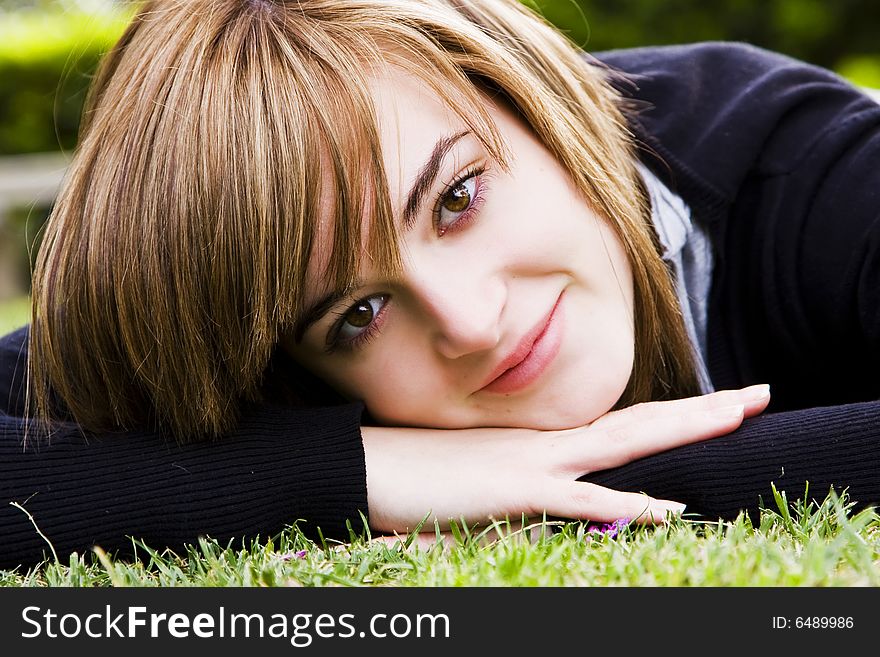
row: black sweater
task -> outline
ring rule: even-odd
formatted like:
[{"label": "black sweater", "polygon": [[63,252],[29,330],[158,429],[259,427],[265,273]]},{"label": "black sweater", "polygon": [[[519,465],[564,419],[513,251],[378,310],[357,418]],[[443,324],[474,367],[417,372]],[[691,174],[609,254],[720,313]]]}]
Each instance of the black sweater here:
[{"label": "black sweater", "polygon": [[[689,512],[713,519],[757,510],[759,501],[772,502],[771,481],[791,498],[802,495],[807,481],[811,495],[822,499],[832,485],[862,506],[880,501],[880,225],[880,106],[829,72],[747,46],[728,43],[606,52],[599,59],[628,75],[615,82],[636,107],[630,118],[643,162],[691,207],[694,219],[709,227],[715,254],[708,323],[708,367],[717,389],[769,382],[774,396],[769,411],[728,436],[674,450],[584,478],[600,484],[686,502]],[[76,429],[61,430],[37,452],[21,448],[24,427],[22,382],[27,331],[23,329],[0,340],[0,568],[34,564],[50,552],[25,513],[8,503],[21,503],[61,557],[94,545],[128,554],[132,535],[152,546],[178,548],[204,534],[219,539],[268,537],[299,518],[312,534],[318,526],[326,537],[347,538],[346,519],[361,527],[360,512],[367,513],[364,456],[359,430],[362,408],[358,404],[312,409],[266,405],[246,410],[237,431],[221,440],[178,447],[147,431],[85,437]]]}]

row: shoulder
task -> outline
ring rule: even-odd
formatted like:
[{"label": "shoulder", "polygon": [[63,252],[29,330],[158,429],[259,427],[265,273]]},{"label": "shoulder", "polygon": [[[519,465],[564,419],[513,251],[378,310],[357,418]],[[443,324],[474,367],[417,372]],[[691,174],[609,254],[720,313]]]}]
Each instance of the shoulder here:
[{"label": "shoulder", "polygon": [[640,158],[691,207],[698,222],[709,224],[715,255],[709,325],[710,366],[715,384],[725,387],[735,382],[770,381],[778,407],[831,404],[874,398],[880,393],[875,374],[880,363],[880,179],[880,104],[833,72],[751,46],[732,43],[705,43],[599,54],[603,62],[621,73],[610,78],[631,105],[627,118],[640,146]]},{"label": "shoulder", "polygon": [[19,415],[23,412],[24,404],[24,384],[27,368],[27,348],[29,332],[29,327],[24,327],[0,338],[0,414]]},{"label": "shoulder", "polygon": [[27,342],[29,334],[29,326],[24,326],[0,337],[0,358],[4,358],[11,353],[18,353],[27,349]]},{"label": "shoulder", "polygon": [[[613,67],[635,75],[648,75],[652,77],[665,73],[677,74],[683,71],[699,72],[706,69],[721,70],[742,79],[754,77],[755,73],[775,69],[798,69],[811,68],[823,75],[831,74],[827,70],[807,64],[794,58],[744,42],[730,41],[707,41],[675,45],[639,47],[604,51],[593,53],[597,59]],[[704,81],[710,83],[719,82],[716,76],[710,76]]]},{"label": "shoulder", "polygon": [[789,97],[794,89],[806,86],[807,97],[828,91],[828,87],[851,87],[843,79],[831,71],[782,54],[739,42],[702,42],[690,44],[626,49],[594,53],[599,61],[623,74],[624,82],[616,81],[622,93],[652,104],[667,120],[671,118],[664,110],[673,102],[677,113],[702,114],[723,107],[760,107],[762,115],[768,112],[767,101],[794,102],[804,96]]},{"label": "shoulder", "polygon": [[[702,187],[701,192],[716,196],[716,202],[731,202],[746,177],[755,173],[767,175],[784,174],[801,165],[817,149],[840,149],[839,142],[850,138],[836,128],[845,124],[853,134],[878,121],[880,107],[877,103],[831,71],[747,44],[727,42],[708,42],[687,45],[643,48],[596,53],[597,59],[621,74],[612,76],[612,83],[638,108],[628,114],[631,126],[642,145],[648,166],[653,154],[678,172],[678,176]],[[835,128],[837,134],[828,138],[828,128]],[[661,177],[667,173],[653,163]]]}]

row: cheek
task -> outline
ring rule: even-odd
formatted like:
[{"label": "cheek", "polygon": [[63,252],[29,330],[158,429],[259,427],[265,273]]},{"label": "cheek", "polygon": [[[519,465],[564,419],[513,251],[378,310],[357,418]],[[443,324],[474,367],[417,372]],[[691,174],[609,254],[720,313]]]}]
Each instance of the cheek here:
[{"label": "cheek", "polygon": [[553,248],[557,255],[563,255],[574,249],[584,249],[582,239],[588,237],[589,228],[586,224],[593,214],[588,205],[570,182],[564,171],[539,164],[530,167],[528,161],[522,161],[499,181],[498,187],[492,194],[493,212],[501,223],[502,233],[511,237],[519,235],[531,242]]},{"label": "cheek", "polygon": [[381,424],[415,426],[432,424],[439,410],[448,402],[448,392],[443,383],[445,379],[442,372],[426,358],[426,352],[395,337],[390,333],[369,347],[370,355],[355,363],[316,368],[318,375],[349,398],[363,401],[372,417]]}]

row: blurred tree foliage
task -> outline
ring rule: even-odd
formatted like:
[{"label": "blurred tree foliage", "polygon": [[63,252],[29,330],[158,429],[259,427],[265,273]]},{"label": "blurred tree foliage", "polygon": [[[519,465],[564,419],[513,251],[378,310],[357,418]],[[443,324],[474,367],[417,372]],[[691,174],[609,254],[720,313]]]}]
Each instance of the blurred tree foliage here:
[{"label": "blurred tree foliage", "polygon": [[26,11],[0,14],[0,154],[22,153],[72,149],[75,144],[81,109],[88,86],[101,55],[109,49],[118,37],[124,24],[120,17],[69,12],[49,12]]}]

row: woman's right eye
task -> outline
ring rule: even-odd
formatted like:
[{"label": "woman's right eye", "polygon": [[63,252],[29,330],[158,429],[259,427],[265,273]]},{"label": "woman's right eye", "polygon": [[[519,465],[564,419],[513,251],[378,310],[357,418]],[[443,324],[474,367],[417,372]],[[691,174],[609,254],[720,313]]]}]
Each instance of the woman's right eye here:
[{"label": "woman's right eye", "polygon": [[351,306],[339,314],[339,318],[331,332],[329,342],[331,346],[348,346],[355,347],[360,346],[372,337],[378,329],[380,324],[378,320],[388,300],[388,295],[375,295],[357,301]]}]

